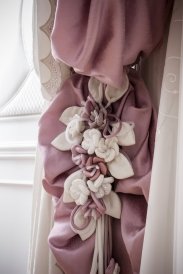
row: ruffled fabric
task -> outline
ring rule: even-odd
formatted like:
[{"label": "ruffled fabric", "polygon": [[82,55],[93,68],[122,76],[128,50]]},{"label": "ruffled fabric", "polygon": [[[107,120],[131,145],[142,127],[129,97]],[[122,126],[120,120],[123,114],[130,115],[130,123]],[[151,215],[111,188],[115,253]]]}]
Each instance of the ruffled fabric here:
[{"label": "ruffled fabric", "polygon": [[[156,114],[151,102],[147,89],[139,73],[133,68],[133,64],[150,54],[161,41],[168,15],[170,11],[172,0],[135,0],[131,1],[125,0],[70,0],[64,1],[58,0],[52,37],[52,52],[55,58],[64,62],[74,69],[73,75],[64,82],[58,94],[40,120],[39,143],[43,155],[45,175],[43,181],[44,189],[53,196],[55,207],[54,224],[49,237],[49,245],[63,271],[68,274],[107,273],[135,274],[139,273],[146,217],[156,126]],[[90,220],[87,229],[80,228],[86,220]],[[126,172],[119,164],[123,162],[126,166]],[[127,139],[125,133],[130,132]],[[101,246],[105,247],[101,254]],[[114,201],[111,204],[110,195]]]},{"label": "ruffled fabric", "polygon": [[[127,156],[132,164],[135,175],[131,178],[120,180],[115,184],[115,191],[119,193],[122,205],[121,220],[114,220],[112,225],[113,243],[113,256],[116,262],[120,265],[121,273],[131,273],[139,271],[140,262],[140,258],[145,221],[150,175],[152,162],[154,138],[155,134],[156,116],[154,111],[146,88],[138,73],[132,69],[129,73],[129,77],[130,85],[125,95],[120,100],[113,104],[113,114],[123,121],[133,121],[136,140],[136,144],[128,147],[123,147],[122,153]],[[66,178],[75,171],[80,169],[72,160],[71,151],[60,151],[50,144],[56,136],[65,131],[66,126],[59,119],[64,110],[72,106],[82,107],[81,102],[86,100],[89,93],[88,86],[89,77],[75,74],[64,83],[61,90],[46,112],[43,115],[40,121],[40,131],[39,135],[40,145],[44,156],[45,176],[43,183],[46,191],[57,198],[55,210],[55,222],[49,238],[50,246],[58,262],[66,273],[79,273],[75,267],[80,260],[80,273],[90,273],[95,238],[93,234],[88,240],[83,241],[72,230],[70,226],[70,215],[75,206],[74,202],[66,205],[63,201],[63,196],[64,185]]]},{"label": "ruffled fabric", "polygon": [[55,58],[64,62],[73,68],[78,73],[90,76],[94,76],[103,82],[116,87],[121,87],[123,80],[123,72],[126,66],[135,63],[139,58],[148,56],[151,52],[159,43],[162,37],[167,17],[170,10],[171,0],[135,0],[131,1],[125,0],[86,0],[69,0],[65,1],[59,0],[57,6],[55,21],[52,37],[52,52]]}]

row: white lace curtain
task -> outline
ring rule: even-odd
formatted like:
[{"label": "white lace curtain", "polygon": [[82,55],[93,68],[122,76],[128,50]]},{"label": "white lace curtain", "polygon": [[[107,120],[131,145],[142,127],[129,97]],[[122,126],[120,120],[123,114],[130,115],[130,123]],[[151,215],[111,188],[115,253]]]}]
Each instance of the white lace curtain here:
[{"label": "white lace curtain", "polygon": [[[40,88],[45,101],[45,110],[48,105],[50,100],[54,97],[61,83],[68,77],[70,72],[68,67],[63,64],[55,62],[51,54],[50,36],[53,25],[54,16],[56,5],[56,0],[34,0],[34,24],[33,28],[34,32],[34,61],[37,73],[40,79]],[[47,239],[52,226],[52,201],[50,196],[46,193],[42,187],[43,165],[40,152],[38,150],[37,152],[34,181],[33,203],[32,214],[32,225],[30,246],[28,267],[27,274],[61,274],[63,273],[56,264],[56,261],[49,249]]]},{"label": "white lace curtain", "polygon": [[[183,142],[183,87],[182,83],[183,77],[182,73],[183,65],[183,34],[182,30],[183,14],[183,0],[175,0],[168,39],[163,77],[158,117],[158,121],[155,150],[152,173],[150,194],[146,228],[143,250],[141,268],[141,274],[179,274],[183,273],[183,262],[182,258],[183,250],[183,222],[182,218],[183,198]],[[156,59],[157,67],[159,64],[158,58]],[[153,75],[156,77],[156,70]]]},{"label": "white lace curtain", "polygon": [[[183,57],[182,52],[183,46],[182,37],[183,4],[182,0],[175,0],[166,49],[166,38],[163,46],[154,53],[147,64],[145,76],[151,94],[156,106],[159,106],[158,123],[150,192],[148,212],[141,267],[141,274],[183,274],[183,261],[180,256],[183,254],[183,221],[181,217],[181,210],[183,202],[183,183],[182,185],[183,175],[182,161],[183,155],[183,88],[182,79]],[[41,157],[38,151],[35,177],[32,223],[32,234],[29,259],[28,274],[59,274],[63,272],[57,267],[56,262],[49,250],[47,242],[47,238],[52,225],[52,210],[51,199],[43,190],[41,184],[41,180],[43,172]],[[69,70],[67,66],[55,62],[50,53],[50,41],[49,37],[53,23],[55,4],[55,0],[35,0],[35,11],[37,22],[35,29],[35,63],[40,76],[42,92],[45,99],[48,101],[53,98],[62,81],[69,75]],[[164,65],[164,56],[165,58],[165,68]]]}]

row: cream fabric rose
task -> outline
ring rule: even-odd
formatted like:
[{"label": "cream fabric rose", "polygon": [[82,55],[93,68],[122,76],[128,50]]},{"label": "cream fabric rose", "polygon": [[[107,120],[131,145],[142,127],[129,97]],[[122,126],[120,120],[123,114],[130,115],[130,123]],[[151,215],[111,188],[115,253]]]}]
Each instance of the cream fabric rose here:
[{"label": "cream fabric rose", "polygon": [[95,150],[96,155],[101,158],[103,158],[105,162],[110,162],[114,160],[114,159],[119,153],[118,139],[115,137],[114,137],[107,139],[101,138],[96,149]]},{"label": "cream fabric rose", "polygon": [[[88,186],[86,182],[86,178],[83,173],[82,170],[78,170],[67,177],[64,184],[63,203],[70,203],[74,202],[78,205],[78,209],[74,214],[72,218],[71,227],[74,232],[80,235],[81,239],[84,240],[88,239],[95,232],[96,226],[96,220],[97,218],[95,208],[92,204],[95,203],[89,196],[94,189],[94,188]],[[109,185],[113,182],[114,179],[110,177],[106,178],[102,175],[99,181],[91,182],[95,188],[95,193],[101,193],[100,190],[101,188],[106,194],[102,198],[105,210],[105,214],[106,214],[114,218],[120,218],[121,212],[121,202],[117,194],[111,190],[110,186],[105,189],[104,184]],[[85,205],[87,201],[87,208],[91,210],[91,214],[90,215],[91,219],[87,226],[82,226],[86,222],[89,215],[86,215],[86,209]],[[111,192],[108,194],[106,193]]]},{"label": "cream fabric rose", "polygon": [[90,155],[94,153],[96,148],[97,147],[99,142],[101,138],[101,134],[99,130],[95,129],[88,129],[84,132],[83,137],[84,139],[81,145]]},{"label": "cream fabric rose", "polygon": [[80,144],[82,140],[83,136],[83,133],[82,133],[85,127],[84,128],[84,124],[81,120],[80,116],[76,114],[68,124],[65,132],[65,136],[68,143],[75,145]]},{"label": "cream fabric rose", "polygon": [[77,205],[84,205],[87,201],[90,194],[90,192],[85,181],[82,179],[77,179],[73,180],[69,187],[69,189],[67,189],[67,191],[73,199]]},{"label": "cream fabric rose", "polygon": [[90,190],[96,194],[94,195],[98,198],[101,198],[110,193],[112,188],[111,183],[115,182],[113,177],[104,177],[104,176],[102,173],[94,182],[90,180],[87,181],[87,184]]}]

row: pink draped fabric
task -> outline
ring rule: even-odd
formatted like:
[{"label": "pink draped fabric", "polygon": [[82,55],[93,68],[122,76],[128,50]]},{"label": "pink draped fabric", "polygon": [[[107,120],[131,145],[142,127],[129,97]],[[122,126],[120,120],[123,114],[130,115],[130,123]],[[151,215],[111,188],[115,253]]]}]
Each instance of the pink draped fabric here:
[{"label": "pink draped fabric", "polygon": [[65,178],[78,168],[72,160],[71,151],[63,152],[50,145],[54,138],[65,130],[65,125],[59,119],[63,111],[70,106],[81,106],[81,102],[86,100],[88,93],[88,83],[90,76],[94,76],[104,83],[117,87],[121,87],[123,80],[123,71],[127,72],[130,83],[128,90],[122,98],[113,104],[112,111],[122,121],[132,121],[135,125],[136,144],[132,146],[123,148],[123,152],[131,161],[135,175],[131,178],[120,180],[115,183],[115,191],[119,194],[122,206],[121,220],[113,219],[112,224],[113,249],[112,256],[120,266],[120,274],[126,274],[139,273],[147,208],[156,126],[156,114],[153,107],[146,87],[139,73],[129,67],[140,57],[147,56],[160,42],[169,10],[171,1],[139,0],[130,1],[126,0],[90,0],[68,0],[62,1],[58,0],[55,21],[52,36],[52,44],[53,54],[56,59],[64,61],[76,71],[62,86],[60,91],[48,109],[43,115],[40,121],[39,143],[43,154],[45,174],[43,182],[46,191],[54,197],[55,207],[54,225],[49,237],[49,244],[61,268],[68,274],[86,274],[90,273],[95,241],[95,234],[83,242],[72,230],[70,226],[70,215],[75,206],[74,202],[65,204],[62,197]]},{"label": "pink draped fabric", "polygon": [[151,52],[160,42],[171,2],[171,0],[135,0],[131,1],[127,0],[76,0],[68,0],[66,1],[58,1],[54,29],[52,35],[52,53],[55,58],[63,61],[74,68],[80,73],[90,76],[94,76],[103,82],[115,86],[120,87],[122,83],[122,73],[125,66],[135,63],[139,56],[148,56]]}]

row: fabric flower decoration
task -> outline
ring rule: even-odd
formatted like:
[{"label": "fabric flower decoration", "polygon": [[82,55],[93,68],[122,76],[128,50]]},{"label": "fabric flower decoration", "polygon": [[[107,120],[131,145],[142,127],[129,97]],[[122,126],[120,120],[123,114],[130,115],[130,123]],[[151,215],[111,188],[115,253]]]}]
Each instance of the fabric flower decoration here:
[{"label": "fabric flower decoration", "polygon": [[122,85],[121,88],[116,88],[109,85],[102,84],[101,82],[94,77],[90,77],[90,79],[88,83],[88,86],[90,93],[96,102],[97,102],[101,103],[103,99],[104,93],[106,98],[108,102],[108,105],[117,101],[126,93],[129,87],[129,80],[127,75],[125,71],[123,73],[123,78],[124,80]]},{"label": "fabric flower decoration", "polygon": [[66,128],[65,134],[67,142],[73,145],[76,145],[81,143],[83,136],[83,134],[82,133],[85,127],[84,128],[84,123],[81,121],[80,116],[76,114],[69,123]]},{"label": "fabric flower decoration", "polygon": [[83,205],[87,202],[90,192],[87,187],[85,181],[81,179],[76,179],[74,180],[73,180],[70,186],[70,188],[66,189],[70,194],[71,196],[74,200],[77,205]]},{"label": "fabric flower decoration", "polygon": [[81,144],[82,148],[86,150],[90,155],[93,154],[94,154],[95,150],[98,145],[99,142],[101,138],[101,132],[97,129],[86,129],[88,130],[84,131],[83,136],[83,140]]},{"label": "fabric flower decoration", "polygon": [[[111,190],[111,184],[115,179],[111,177],[104,177],[104,175],[99,176],[95,182],[89,180],[87,181],[85,176],[82,171],[83,170],[78,170],[67,177],[67,178],[64,184],[63,202],[68,203],[75,202],[77,206],[73,211],[71,218],[71,226],[74,231],[79,234],[82,240],[84,240],[91,236],[94,232],[96,228],[96,224],[97,218],[99,218],[101,214],[106,214],[115,218],[120,218],[121,210],[121,203],[119,198],[117,194]],[[97,197],[102,196],[101,199]],[[89,217],[89,223],[87,220]]]},{"label": "fabric flower decoration", "polygon": [[95,195],[92,193],[91,192],[91,196],[88,200],[86,204],[82,206],[82,208],[84,215],[85,219],[87,217],[92,217],[96,220],[101,217],[101,215],[105,214],[106,208],[104,203],[102,199],[97,199]]},{"label": "fabric flower decoration", "polygon": [[83,132],[85,128],[85,127],[84,123],[79,115],[82,110],[82,108],[78,107],[70,107],[65,110],[62,114],[60,118],[60,119],[66,126],[66,131],[60,134],[53,140],[51,144],[58,149],[62,151],[65,151],[70,150],[73,146],[81,143],[83,136]]},{"label": "fabric flower decoration", "polygon": [[95,150],[96,155],[101,158],[103,158],[105,162],[110,162],[119,154],[119,150],[118,141],[116,137],[114,137],[112,138],[107,139],[101,138],[99,141],[97,146]]},{"label": "fabric flower decoration", "polygon": [[[95,101],[91,95],[90,94],[87,98],[86,102],[82,102],[83,106],[84,105],[83,109],[83,113],[82,111],[81,116],[82,121],[84,121],[86,129],[89,128],[93,128],[98,129],[100,130],[103,137],[113,137],[120,131],[121,127],[121,123],[119,123],[120,120],[116,115],[112,114],[112,108],[110,105],[106,107],[105,108],[101,102],[100,103],[100,104]],[[117,125],[114,129],[113,126],[115,124]],[[111,128],[113,128],[113,130],[111,133]]]},{"label": "fabric flower decoration", "polygon": [[89,155],[88,155],[86,150],[81,147],[81,145],[75,145],[77,146],[73,146],[71,149],[72,155],[72,161],[81,168],[85,167],[87,161],[89,157]]},{"label": "fabric flower decoration", "polygon": [[96,103],[94,99],[90,96],[88,96],[86,101],[84,104],[84,110],[81,116],[82,118],[85,122],[88,127],[89,125],[89,128],[93,128],[102,129],[106,126],[107,120],[107,111],[100,103],[100,105]]},{"label": "fabric flower decoration", "polygon": [[121,147],[135,144],[135,136],[133,128],[133,123],[122,122],[116,113],[113,113],[113,108],[112,104],[120,99],[126,92],[129,86],[128,75],[124,74],[123,86],[119,88],[115,88],[105,84],[90,76],[88,87],[90,93],[85,102],[82,102],[83,107],[75,106],[69,107],[63,111],[60,120],[66,127],[65,131],[60,134],[52,141],[52,145],[56,148],[62,151],[66,151],[71,150],[71,154],[72,160],[80,169],[68,176],[64,183],[63,203],[75,203],[76,205],[72,211],[70,218],[70,225],[72,230],[81,237],[83,241],[89,238],[92,234],[96,232],[95,239],[95,248],[91,273],[94,273],[97,264],[101,267],[99,272],[109,274],[118,274],[120,270],[119,266],[112,258],[107,268],[103,271],[103,263],[98,260],[101,256],[102,247],[104,242],[98,240],[103,232],[104,234],[104,222],[109,219],[105,215],[119,219],[121,214],[121,202],[119,196],[112,189],[112,184],[115,179],[123,179],[133,176],[133,170],[130,161],[124,154],[120,152]]},{"label": "fabric flower decoration", "polygon": [[113,177],[104,177],[104,176],[102,173],[94,182],[90,180],[87,181],[87,184],[90,190],[95,193],[95,196],[100,199],[101,197],[102,199],[105,195],[109,195],[109,192],[110,194],[112,188],[111,183],[115,182]]},{"label": "fabric flower decoration", "polygon": [[78,171],[78,172],[71,174],[66,180],[64,186],[64,194],[63,198],[64,202],[70,202],[74,201],[77,205],[84,205],[87,201],[90,194],[90,192],[87,186],[85,177],[81,171]]},{"label": "fabric flower decoration", "polygon": [[106,175],[107,173],[107,166],[104,161],[105,160],[98,157],[88,155],[86,150],[84,149],[79,145],[76,146],[75,146],[71,149],[72,153],[72,158],[73,162],[81,168],[84,175],[88,178],[93,181],[97,179],[98,178],[100,174]]},{"label": "fabric flower decoration", "polygon": [[[103,138],[101,138],[96,149],[95,150],[96,155],[101,158],[103,158],[107,165],[109,171],[112,176],[117,179],[122,179],[130,177],[134,175],[134,173],[131,164],[127,158],[126,156],[119,152],[119,145],[127,146],[132,145],[135,143],[135,137],[133,129],[133,125],[128,123],[122,123],[122,127],[118,134],[117,133],[116,137],[112,137],[107,139]],[[118,126],[119,125],[114,125],[114,131],[116,126],[117,128]]]}]

